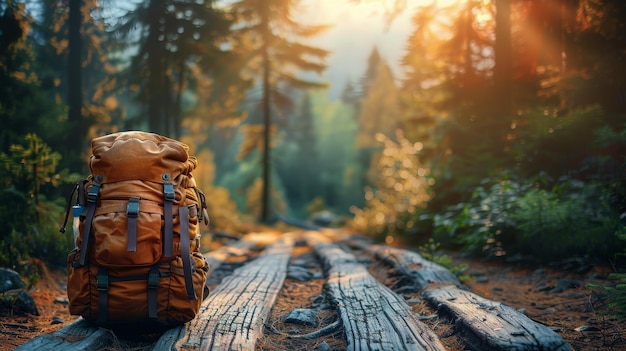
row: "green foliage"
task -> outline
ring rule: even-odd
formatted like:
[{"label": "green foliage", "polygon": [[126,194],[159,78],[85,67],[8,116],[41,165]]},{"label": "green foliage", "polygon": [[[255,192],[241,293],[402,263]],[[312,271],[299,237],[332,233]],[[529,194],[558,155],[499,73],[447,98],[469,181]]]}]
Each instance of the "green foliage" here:
[{"label": "green foliage", "polygon": [[414,232],[416,225],[416,219],[420,210],[424,208],[432,196],[430,190],[433,180],[429,176],[429,170],[421,165],[418,154],[421,149],[421,143],[410,143],[399,131],[396,142],[381,134],[377,135],[378,140],[384,145],[384,149],[372,165],[370,172],[372,187],[366,187],[365,199],[367,205],[362,209],[354,207],[352,210],[354,214],[353,224],[355,228],[364,233],[374,236],[381,236],[386,235],[397,236]]},{"label": "green foliage", "polygon": [[519,232],[516,245],[518,250],[531,253],[539,257],[550,258],[560,258],[572,255],[587,255],[599,258],[610,256],[620,245],[617,234],[624,225],[619,213],[612,206],[610,202],[610,194],[604,184],[592,183],[585,183],[573,180],[563,181],[552,191],[547,191],[540,189],[533,189],[524,194],[517,204],[518,208],[511,218],[515,223]]},{"label": "green foliage", "polygon": [[[602,290],[608,294],[608,309],[606,312],[622,320],[626,319],[626,273],[622,272],[610,274],[610,278],[618,281],[614,286],[603,286],[592,284],[590,287],[597,290]],[[626,241],[626,226],[622,225],[616,234],[621,241]],[[626,256],[626,251],[622,251],[618,256]]]},{"label": "green foliage", "polygon": [[610,278],[619,280],[617,285],[610,287],[604,287],[604,289],[608,294],[609,304],[608,302],[609,309],[610,307],[609,313],[616,316],[622,320],[626,319],[626,273],[615,273],[610,276]]},{"label": "green foliage", "polygon": [[614,204],[614,190],[605,183],[583,182],[565,178],[550,190],[522,185],[515,181],[505,180],[493,184],[487,187],[476,187],[469,202],[449,207],[444,214],[435,214],[433,222],[437,235],[450,235],[467,250],[474,252],[496,257],[518,253],[531,255],[542,260],[547,260],[586,255],[597,258],[607,257],[620,248],[619,233],[624,230],[624,218],[620,217],[620,211]]},{"label": "green foliage", "polygon": [[451,257],[445,254],[439,252],[440,243],[435,241],[432,237],[427,242],[417,248],[421,256],[425,259],[431,261],[440,265],[447,269],[458,277],[461,282],[466,282],[471,279],[469,275],[463,274],[468,270],[469,266],[467,264],[463,264],[455,265]]},{"label": "green foliage", "polygon": [[51,191],[65,181],[71,181],[76,176],[71,176],[66,172],[56,173],[56,168],[61,155],[54,152],[36,135],[30,134],[25,137],[25,145],[12,145],[8,154],[0,154],[1,167],[0,182],[2,189],[0,193],[0,220],[3,224],[3,230],[0,234],[0,266],[18,268],[24,260],[30,257],[37,257],[51,264],[64,265],[65,257],[72,244],[72,236],[58,233],[58,222],[64,211],[62,198],[55,201],[46,199],[46,194]]},{"label": "green foliage", "polygon": [[515,210],[516,202],[523,189],[518,183],[508,180],[491,183],[489,179],[485,179],[482,186],[475,188],[468,202],[448,207],[447,211],[441,214],[434,214],[433,221],[436,235],[450,235],[467,250],[473,252],[482,252],[490,256],[502,256],[506,253],[503,242],[503,234],[512,231],[515,223],[511,220],[510,215]]}]

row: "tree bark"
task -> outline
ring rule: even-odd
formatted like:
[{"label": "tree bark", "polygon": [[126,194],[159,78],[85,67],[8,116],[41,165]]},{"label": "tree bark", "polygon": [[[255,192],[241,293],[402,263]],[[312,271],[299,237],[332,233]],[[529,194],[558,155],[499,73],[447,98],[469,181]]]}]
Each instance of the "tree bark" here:
[{"label": "tree bark", "polygon": [[68,106],[68,120],[72,126],[72,136],[80,138],[82,148],[82,142],[86,134],[85,125],[82,116],[82,43],[81,33],[82,17],[81,13],[82,0],[69,0],[69,11],[68,28],[69,34],[68,39],[68,68],[67,72],[68,86],[67,96]]},{"label": "tree bark", "polygon": [[307,238],[308,243],[322,259],[328,279],[324,287],[339,311],[343,322],[349,350],[446,350],[438,338],[427,326],[420,322],[401,296],[396,294],[376,280],[368,271],[366,267],[358,262],[354,256],[341,250],[337,245],[319,235],[310,234]]}]

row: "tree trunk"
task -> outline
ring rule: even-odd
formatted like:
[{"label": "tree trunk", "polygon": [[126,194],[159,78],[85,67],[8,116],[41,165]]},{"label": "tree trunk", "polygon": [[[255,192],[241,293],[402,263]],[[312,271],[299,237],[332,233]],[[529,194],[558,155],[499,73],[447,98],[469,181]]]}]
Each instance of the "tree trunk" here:
[{"label": "tree trunk", "polygon": [[82,141],[86,134],[85,125],[81,115],[82,103],[82,65],[81,54],[82,50],[81,29],[82,18],[81,14],[82,0],[69,0],[69,13],[68,26],[69,30],[68,61],[68,66],[67,75],[68,83],[67,100],[69,109],[68,116],[68,120],[71,125],[72,136],[77,136]]},{"label": "tree trunk", "polygon": [[269,54],[267,45],[267,40],[270,40],[266,37],[265,46],[263,52],[263,94],[262,103],[264,126],[263,136],[262,163],[263,170],[262,171],[263,182],[262,195],[262,199],[261,222],[268,222],[269,217],[270,199],[270,191],[271,187],[270,178],[270,140],[271,118],[271,110],[270,105],[271,101],[270,96],[270,84],[269,80],[270,70]]},{"label": "tree trunk", "polygon": [[510,0],[496,0],[496,26],[495,33],[496,37],[495,48],[494,89],[494,102],[493,121],[495,142],[494,146],[498,147],[495,151],[499,153],[502,151],[504,138],[506,132],[510,125],[510,117],[512,110],[512,66],[511,39]]},{"label": "tree trunk", "polygon": [[166,109],[169,105],[165,99],[166,97],[163,89],[165,85],[163,82],[165,73],[165,68],[163,64],[164,54],[162,51],[163,42],[159,41],[159,36],[162,32],[159,28],[159,21],[164,11],[162,1],[151,0],[149,4],[150,32],[147,39],[147,44],[146,51],[148,56],[147,60],[148,76],[145,89],[146,89],[148,114],[148,127],[150,132],[165,134],[165,119]]}]

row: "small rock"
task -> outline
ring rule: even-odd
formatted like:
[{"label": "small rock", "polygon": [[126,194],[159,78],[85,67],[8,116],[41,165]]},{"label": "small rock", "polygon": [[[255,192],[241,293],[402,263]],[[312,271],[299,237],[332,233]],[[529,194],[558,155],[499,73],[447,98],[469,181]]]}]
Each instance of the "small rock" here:
[{"label": "small rock", "polygon": [[485,276],[478,276],[475,278],[475,282],[478,283],[485,283],[489,282],[489,278]]},{"label": "small rock", "polygon": [[575,331],[584,332],[596,332],[601,330],[595,326],[585,325],[577,328],[575,328]]},{"label": "small rock", "polygon": [[64,320],[57,316],[54,316],[52,319],[51,325],[60,324],[64,323]]},{"label": "small rock", "polygon": [[329,345],[324,341],[320,343],[315,350],[316,351],[331,351],[331,349]]},{"label": "small rock", "polygon": [[321,211],[317,213],[315,213],[312,217],[311,215],[310,221],[315,225],[322,226],[326,226],[324,227],[330,226],[334,223],[338,222],[339,217],[336,215],[328,211]]},{"label": "small rock", "polygon": [[312,276],[312,274],[306,269],[302,267],[294,266],[290,266],[287,273],[287,278],[296,280],[302,282],[306,282],[311,280]]},{"label": "small rock", "polygon": [[324,278],[323,272],[321,271],[316,271],[312,273],[312,278],[315,279],[320,279]]},{"label": "small rock", "polygon": [[548,292],[553,294],[557,293],[560,293],[568,289],[576,288],[580,287],[581,283],[579,281],[575,280],[571,280],[563,279],[564,280],[560,280],[557,282],[557,286],[553,289]]},{"label": "small rock", "polygon": [[38,316],[39,314],[36,304],[33,298],[29,292],[25,290],[21,289],[11,290],[4,293],[0,298],[0,304],[3,308],[7,308],[11,310],[13,314],[26,314],[26,313]]},{"label": "small rock", "polygon": [[63,297],[58,297],[54,300],[54,304],[55,303],[63,305],[68,305],[69,303],[68,299]]},{"label": "small rock", "polygon": [[422,301],[420,299],[416,298],[410,298],[405,302],[409,305],[411,305],[420,304]]},{"label": "small rock", "polygon": [[309,309],[295,309],[284,317],[285,323],[291,323],[312,326],[317,326],[316,317],[316,311]]},{"label": "small rock", "polygon": [[0,268],[0,294],[10,290],[26,288],[26,284],[22,280],[19,274],[13,270],[6,268]]},{"label": "small rock", "polygon": [[522,308],[521,308],[517,310],[518,312],[524,315],[526,315],[526,309]]},{"label": "small rock", "polygon": [[540,285],[537,289],[536,291],[539,292],[546,292],[554,289],[556,287],[549,285]]}]

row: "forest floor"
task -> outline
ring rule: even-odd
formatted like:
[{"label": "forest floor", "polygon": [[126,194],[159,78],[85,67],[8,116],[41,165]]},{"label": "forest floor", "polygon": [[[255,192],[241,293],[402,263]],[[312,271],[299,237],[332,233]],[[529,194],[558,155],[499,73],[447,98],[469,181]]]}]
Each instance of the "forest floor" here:
[{"label": "forest floor", "polygon": [[[612,283],[608,276],[611,272],[610,267],[587,264],[579,260],[563,262],[557,265],[542,266],[520,263],[488,262],[478,259],[464,258],[449,252],[456,264],[465,263],[469,265],[468,273],[472,279],[465,284],[475,292],[488,299],[501,302],[524,312],[528,317],[553,329],[576,351],[615,350],[626,350],[626,324],[605,315],[606,297],[601,291],[589,288],[588,284],[608,285]],[[70,315],[65,304],[65,272],[60,269],[48,269],[40,263],[39,268],[41,278],[31,291],[39,310],[39,315],[11,316],[9,311],[0,311],[0,351],[11,350],[40,334],[53,332],[74,321],[76,317]],[[287,281],[273,315],[299,307],[304,296],[314,297],[321,290],[322,280],[303,284]],[[445,346],[453,350],[463,350],[455,339],[452,324],[437,319],[426,322],[445,342]],[[384,265],[375,265],[369,270],[382,281],[392,275]],[[325,340],[330,347],[341,349],[341,345],[331,338]],[[257,349],[270,350],[275,342],[268,340],[266,345],[262,345]],[[432,311],[416,311],[417,305],[413,311],[423,315]],[[130,351],[138,348],[125,348]]]}]

